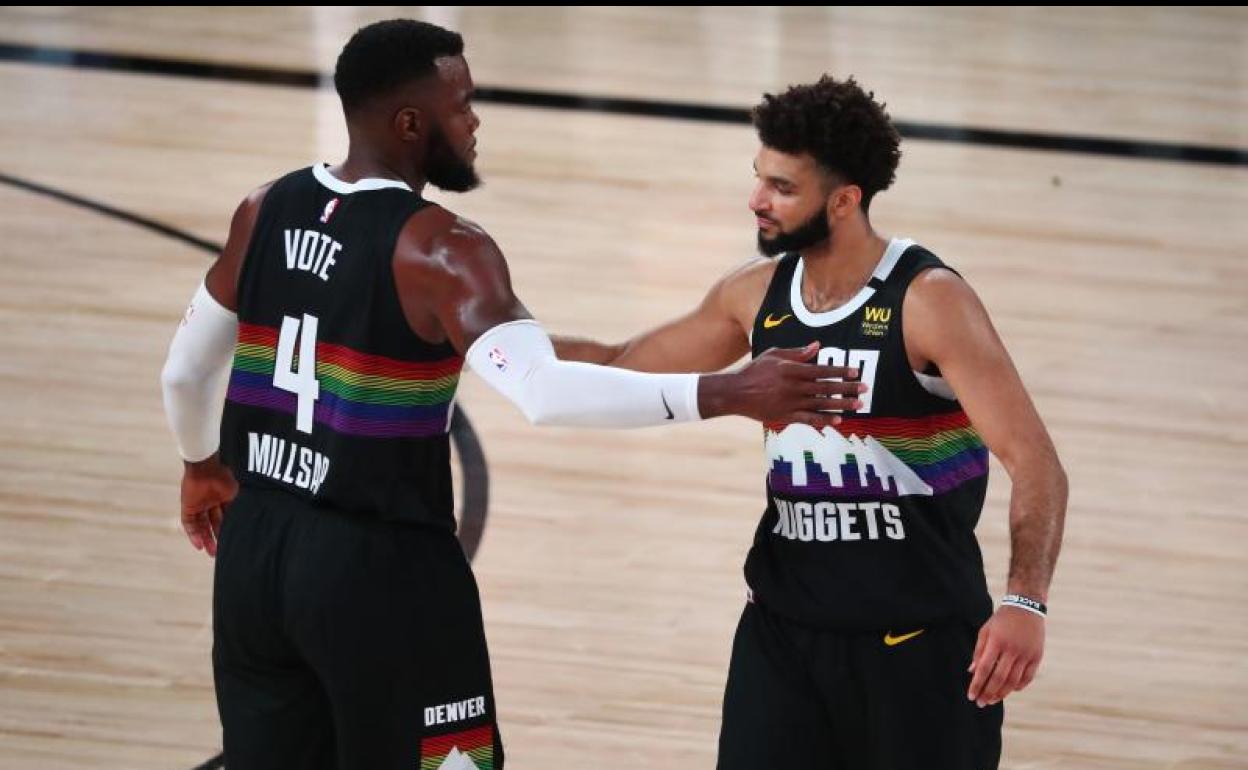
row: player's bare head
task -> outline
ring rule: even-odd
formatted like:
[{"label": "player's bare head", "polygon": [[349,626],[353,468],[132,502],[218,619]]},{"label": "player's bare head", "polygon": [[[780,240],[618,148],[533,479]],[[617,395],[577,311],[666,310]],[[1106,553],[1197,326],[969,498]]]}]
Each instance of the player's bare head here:
[{"label": "player's bare head", "polygon": [[400,153],[403,161],[415,165],[430,183],[449,191],[469,191],[479,183],[475,170],[475,132],[480,122],[472,109],[473,81],[463,54],[463,40],[459,34],[425,22],[397,19],[374,23],[358,30],[344,47],[338,58],[334,79],[353,138],[384,145],[380,150]]},{"label": "player's bare head", "polygon": [[767,94],[752,112],[752,120],[762,144],[754,164],[759,181],[749,202],[759,221],[759,249],[770,255],[812,246],[827,238],[837,222],[848,217],[865,216],[873,196],[892,185],[900,158],[900,138],[883,105],[851,78],[842,82],[825,75],[812,84],[794,86],[779,95]]}]

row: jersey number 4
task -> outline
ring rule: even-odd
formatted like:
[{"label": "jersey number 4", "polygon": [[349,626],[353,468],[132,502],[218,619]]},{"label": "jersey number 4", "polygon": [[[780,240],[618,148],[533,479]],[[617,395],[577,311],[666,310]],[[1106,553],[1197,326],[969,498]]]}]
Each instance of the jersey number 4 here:
[{"label": "jersey number 4", "polygon": [[[305,313],[302,320],[288,316],[284,316],[279,339],[273,385],[277,388],[297,395],[296,427],[300,432],[312,433],[315,402],[319,399],[320,386],[316,376],[316,341],[318,329],[318,318]],[[297,362],[294,357],[296,341],[300,347]]]}]

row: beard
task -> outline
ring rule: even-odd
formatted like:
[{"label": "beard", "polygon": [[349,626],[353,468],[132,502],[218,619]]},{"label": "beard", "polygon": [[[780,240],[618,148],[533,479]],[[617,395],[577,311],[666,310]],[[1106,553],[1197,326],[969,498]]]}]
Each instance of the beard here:
[{"label": "beard", "polygon": [[461,157],[453,150],[439,127],[432,137],[426,168],[426,178],[429,183],[442,190],[450,192],[467,192],[479,186],[481,181],[472,164]]},{"label": "beard", "polygon": [[758,250],[767,257],[775,257],[784,253],[805,249],[827,240],[830,236],[830,229],[825,212],[821,207],[813,217],[790,232],[782,232],[768,239],[760,229],[757,235]]}]

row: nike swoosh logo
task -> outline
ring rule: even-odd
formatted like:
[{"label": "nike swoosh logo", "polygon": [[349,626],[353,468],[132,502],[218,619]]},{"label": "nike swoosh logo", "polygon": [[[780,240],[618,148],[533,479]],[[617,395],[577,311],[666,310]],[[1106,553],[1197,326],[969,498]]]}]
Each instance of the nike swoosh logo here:
[{"label": "nike swoosh logo", "polygon": [[786,320],[791,317],[791,314],[787,314],[778,319],[774,319],[770,313],[764,320],[763,324],[765,329],[770,329],[780,325]]},{"label": "nike swoosh logo", "polygon": [[674,414],[670,408],[666,400],[665,394],[661,392],[661,396],[666,413],[666,420],[674,420]]},{"label": "nike swoosh logo", "polygon": [[891,647],[898,645],[916,637],[924,632],[925,629],[919,629],[919,630],[899,636],[893,636],[890,632],[886,633],[883,640],[886,645]]}]

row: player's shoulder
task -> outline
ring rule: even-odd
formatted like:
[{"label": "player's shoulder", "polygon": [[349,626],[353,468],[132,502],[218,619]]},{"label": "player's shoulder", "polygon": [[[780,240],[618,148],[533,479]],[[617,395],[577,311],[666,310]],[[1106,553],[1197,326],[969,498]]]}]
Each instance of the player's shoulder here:
[{"label": "player's shoulder", "polygon": [[501,250],[483,226],[438,204],[431,204],[411,214],[401,230],[396,250],[396,258],[401,262],[420,262],[447,268],[483,261],[492,262],[502,259]]},{"label": "player's shoulder", "polygon": [[740,283],[763,281],[769,281],[778,266],[779,259],[758,255],[754,255],[736,265],[725,274],[725,279]]},{"label": "player's shoulder", "polygon": [[964,301],[975,297],[974,291],[961,275],[944,264],[934,264],[925,266],[917,272],[907,286],[906,297],[908,303],[913,302],[938,305],[942,303]]},{"label": "player's shoulder", "polygon": [[465,244],[477,242],[492,241],[487,231],[479,224],[436,203],[430,203],[409,215],[402,229],[402,235],[410,240],[429,243],[449,242]]},{"label": "player's shoulder", "polygon": [[764,291],[774,275],[779,260],[760,256],[753,256],[734,266],[730,269],[718,280],[717,285],[726,292],[751,292],[760,290]]},{"label": "player's shoulder", "polygon": [[905,332],[908,338],[916,336],[948,335],[951,330],[965,329],[967,324],[981,323],[988,318],[987,311],[978,295],[966,280],[958,273],[944,266],[933,266],[916,274],[907,287],[903,302],[903,316],[905,320]]},{"label": "player's shoulder", "polygon": [[250,191],[237,205],[231,219],[230,229],[231,239],[237,241],[240,247],[244,247],[250,239],[266,197],[272,188],[279,180],[271,180]]},{"label": "player's shoulder", "polygon": [[260,206],[266,198],[271,190],[281,180],[277,179],[272,179],[262,184],[251,190],[243,197],[237,208],[243,209],[258,210]]},{"label": "player's shoulder", "polygon": [[731,306],[748,307],[757,305],[762,299],[775,274],[779,260],[761,256],[753,256],[736,265],[723,275],[712,288],[712,292],[718,295]]}]

